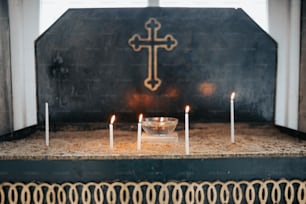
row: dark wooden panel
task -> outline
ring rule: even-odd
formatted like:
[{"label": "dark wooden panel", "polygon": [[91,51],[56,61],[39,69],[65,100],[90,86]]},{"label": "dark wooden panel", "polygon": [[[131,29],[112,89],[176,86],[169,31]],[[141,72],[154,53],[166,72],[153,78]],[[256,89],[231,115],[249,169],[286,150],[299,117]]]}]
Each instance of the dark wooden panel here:
[{"label": "dark wooden panel", "polygon": [[303,132],[306,133],[306,77],[305,79],[306,73],[306,34],[305,36],[306,28],[306,4],[303,0],[302,2],[301,17],[301,53],[300,68],[300,72],[299,77],[300,75],[299,82],[299,105],[298,126],[298,130]]},{"label": "dark wooden panel", "polygon": [[[237,91],[236,106],[236,121],[273,122],[274,114],[275,83],[277,50],[275,41],[268,35],[251,19],[240,9],[186,8],[128,8],[126,9],[74,9],[67,12],[48,30],[36,41],[36,58],[38,85],[39,123],[42,124],[44,117],[44,104],[47,100],[50,105],[50,120],[54,122],[87,122],[108,120],[109,114],[116,113],[127,122],[135,121],[138,113],[142,112],[146,115],[162,115],[182,116],[186,104],[191,105],[192,109],[191,113],[194,121],[229,121],[229,96],[232,91]],[[177,41],[177,45],[171,52],[164,49],[158,49],[157,59],[158,77],[163,81],[157,91],[151,91],[143,85],[148,73],[148,48],[135,52],[129,45],[128,41],[136,33],[145,38],[148,34],[145,28],[145,24],[150,18],[154,18],[162,25],[157,35],[160,38],[170,33]]]},{"label": "dark wooden panel", "polygon": [[11,88],[12,90],[11,83],[11,77],[10,56],[10,44],[9,39],[10,41],[9,32],[10,34],[9,28],[8,5],[8,0],[0,0],[0,135],[6,135],[12,131],[12,103]]}]

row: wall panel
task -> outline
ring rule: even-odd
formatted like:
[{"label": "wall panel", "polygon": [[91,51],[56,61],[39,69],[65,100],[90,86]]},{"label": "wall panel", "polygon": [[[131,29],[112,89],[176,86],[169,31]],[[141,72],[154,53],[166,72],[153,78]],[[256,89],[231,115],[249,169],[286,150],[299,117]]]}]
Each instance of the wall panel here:
[{"label": "wall panel", "polygon": [[8,10],[8,0],[0,0],[0,136],[12,132],[12,104],[11,87],[10,52],[10,46],[9,42],[10,36]]}]

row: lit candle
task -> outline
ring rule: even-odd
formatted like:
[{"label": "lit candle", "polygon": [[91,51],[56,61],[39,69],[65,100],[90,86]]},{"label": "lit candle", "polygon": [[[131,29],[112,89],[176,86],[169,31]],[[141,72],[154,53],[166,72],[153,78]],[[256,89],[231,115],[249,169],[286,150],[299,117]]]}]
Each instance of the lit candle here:
[{"label": "lit candle", "polygon": [[190,107],[187,105],[185,108],[185,153],[188,154],[189,154],[189,113]]},{"label": "lit candle", "polygon": [[235,92],[232,92],[230,100],[230,116],[231,126],[230,124],[231,130],[231,142],[233,143],[235,142],[234,129],[234,106]]},{"label": "lit candle", "polygon": [[110,141],[110,149],[113,149],[113,124],[115,120],[115,115],[112,115],[109,126]]},{"label": "lit candle", "polygon": [[137,150],[141,150],[141,135],[142,133],[141,126],[143,115],[144,114],[140,114],[139,117],[138,125],[137,136]]},{"label": "lit candle", "polygon": [[46,101],[45,106],[45,140],[46,146],[49,146],[49,115],[48,104]]}]

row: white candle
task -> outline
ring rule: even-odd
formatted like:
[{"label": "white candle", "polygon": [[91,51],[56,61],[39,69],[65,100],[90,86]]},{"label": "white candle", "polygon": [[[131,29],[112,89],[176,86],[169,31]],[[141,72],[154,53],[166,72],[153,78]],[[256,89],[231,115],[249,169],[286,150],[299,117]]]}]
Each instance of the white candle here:
[{"label": "white candle", "polygon": [[48,104],[46,101],[45,106],[45,140],[46,146],[49,146],[49,115]]},{"label": "white candle", "polygon": [[234,127],[234,106],[235,92],[232,92],[230,100],[230,116],[231,126],[230,124],[231,130],[231,142],[234,143],[235,143]]},{"label": "white candle", "polygon": [[141,113],[139,116],[138,126],[137,135],[137,150],[141,150],[141,136],[142,132],[141,127],[142,129],[141,125],[143,116]]},{"label": "white candle", "polygon": [[185,108],[185,153],[188,154],[189,154],[190,150],[189,152],[189,113],[190,107],[187,105]]},{"label": "white candle", "polygon": [[109,132],[110,136],[109,134],[110,138],[110,149],[113,149],[113,124],[115,120],[115,115],[112,115],[109,126]]}]

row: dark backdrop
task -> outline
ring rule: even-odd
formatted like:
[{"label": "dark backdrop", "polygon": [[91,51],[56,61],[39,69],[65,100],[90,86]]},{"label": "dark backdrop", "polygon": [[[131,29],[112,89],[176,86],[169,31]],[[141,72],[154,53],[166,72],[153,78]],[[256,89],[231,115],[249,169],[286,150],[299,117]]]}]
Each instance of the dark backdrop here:
[{"label": "dark backdrop", "polygon": [[[191,107],[191,121],[214,122],[224,122],[229,121],[230,97],[231,92],[235,91],[237,95],[235,102],[235,120],[243,122],[274,122],[274,107],[277,47],[276,42],[266,33],[241,9],[221,8],[113,8],[109,9],[70,9],[54,24],[36,40],[36,60],[38,91],[38,118],[40,125],[44,120],[44,103],[48,102],[50,106],[50,120],[54,122],[95,122],[108,120],[110,114],[116,113],[121,121],[131,122],[137,120],[137,115],[141,112],[147,115],[165,115],[183,118],[184,106],[188,103]],[[135,33],[144,38],[148,36],[144,24],[150,18],[156,18],[161,25],[157,35],[161,38],[170,33],[177,41],[177,45],[171,52],[159,48],[157,56],[158,76],[162,81],[161,86],[155,91],[151,91],[144,86],[144,81],[147,76],[148,58],[148,49],[143,49],[139,52],[135,52],[129,45],[128,41]]]},{"label": "dark backdrop", "polygon": [[10,137],[13,130],[13,122],[12,99],[12,90],[11,71],[11,67],[10,60],[11,62],[10,51],[10,32],[9,25],[8,0],[0,0],[0,141],[5,137]]}]

